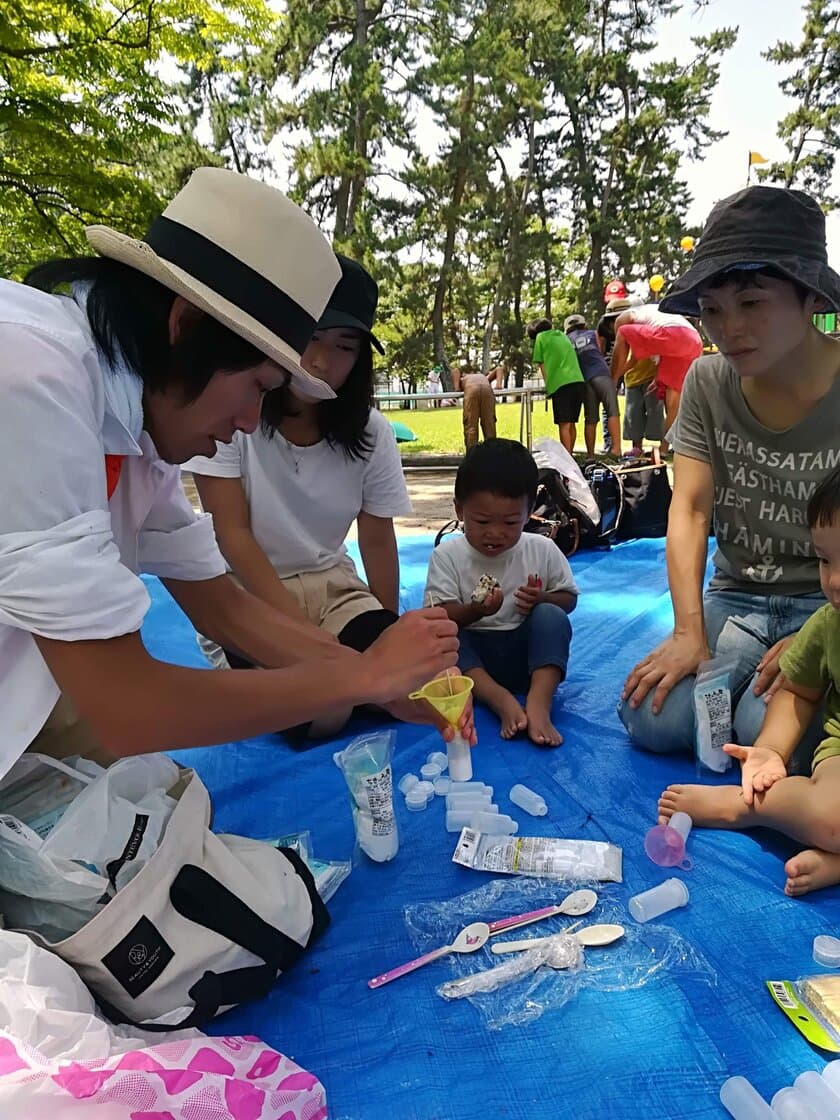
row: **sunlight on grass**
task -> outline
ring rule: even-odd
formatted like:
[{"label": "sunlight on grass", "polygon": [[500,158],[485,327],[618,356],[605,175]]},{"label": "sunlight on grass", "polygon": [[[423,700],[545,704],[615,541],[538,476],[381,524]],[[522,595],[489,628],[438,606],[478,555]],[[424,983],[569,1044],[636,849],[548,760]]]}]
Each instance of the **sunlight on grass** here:
[{"label": "sunlight on grass", "polygon": [[[463,454],[464,448],[461,407],[447,407],[430,410],[389,409],[383,413],[389,419],[403,423],[412,430],[417,437],[417,442],[399,444],[403,458],[422,453],[443,454]],[[502,438],[520,439],[520,407],[518,403],[497,405],[497,435]],[[546,412],[544,400],[536,400],[533,406],[533,440],[545,436],[557,438],[557,428],[553,421],[550,406]],[[576,450],[584,451],[582,414],[577,427]],[[596,449],[604,443],[599,429],[596,439]],[[619,407],[623,416],[624,398],[619,397]]]}]

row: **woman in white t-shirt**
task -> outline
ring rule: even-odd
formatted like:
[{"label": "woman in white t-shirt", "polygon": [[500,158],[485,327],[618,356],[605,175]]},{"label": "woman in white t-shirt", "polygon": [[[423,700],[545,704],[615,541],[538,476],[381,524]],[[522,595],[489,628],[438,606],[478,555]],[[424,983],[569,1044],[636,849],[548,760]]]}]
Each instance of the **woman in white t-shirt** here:
[{"label": "woman in white t-shirt", "polygon": [[[234,576],[251,592],[295,619],[313,624],[347,646],[363,651],[398,617],[399,563],[392,518],[411,511],[394,433],[388,421],[371,405],[373,378],[371,345],[382,348],[371,333],[378,295],[377,285],[361,265],[339,255],[342,275],[301,361],[308,372],[329,384],[337,399],[317,402],[287,388],[266,394],[260,428],[252,434],[237,432],[229,444],[219,444],[213,458],[193,458],[184,467],[193,472],[204,509],[213,515],[218,544]],[[213,664],[244,668],[252,665],[236,653],[202,640],[202,647]],[[367,584],[360,579],[343,543],[355,520]],[[350,712],[307,729],[312,734],[331,733],[345,722]]]}]

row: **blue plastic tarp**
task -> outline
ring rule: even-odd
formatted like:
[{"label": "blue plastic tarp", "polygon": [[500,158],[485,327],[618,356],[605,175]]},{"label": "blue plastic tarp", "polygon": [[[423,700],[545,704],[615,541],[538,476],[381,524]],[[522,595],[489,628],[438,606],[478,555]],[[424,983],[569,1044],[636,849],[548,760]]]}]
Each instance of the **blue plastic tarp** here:
[{"label": "blue plastic tarp", "polygon": [[[377,866],[363,857],[331,902],[332,924],[321,940],[262,1002],[239,1007],[213,1024],[214,1033],[257,1034],[323,1080],[333,1120],[474,1120],[478,1117],[538,1118],[560,1115],[585,1120],[723,1117],[718,1088],[730,1073],[746,1075],[766,1098],[805,1069],[821,1069],[827,1057],[809,1046],[773,1004],[765,988],[766,979],[793,978],[818,970],[810,957],[814,935],[838,932],[840,889],[830,889],[797,901],[783,895],[783,861],[796,848],[768,831],[741,833],[695,829],[688,843],[695,867],[679,874],[690,888],[690,904],[662,919],[701,953],[717,975],[717,986],[665,975],[634,991],[586,991],[527,1025],[492,1030],[469,1001],[444,1002],[434,990],[457,972],[453,958],[445,958],[376,992],[368,989],[367,979],[418,954],[405,920],[404,907],[454,898],[490,882],[490,876],[451,863],[456,836],[444,831],[442,798],[420,813],[409,813],[397,795],[401,849],[393,862]],[[582,593],[576,613],[569,676],[558,692],[554,713],[566,744],[551,752],[522,740],[503,742],[489,713],[477,712],[480,743],[473,754],[476,776],[492,784],[504,813],[511,784],[521,781],[546,797],[550,815],[535,820],[514,809],[522,834],[612,841],[624,850],[624,882],[611,893],[621,902],[672,874],[648,862],[641,844],[654,819],[657,795],[667,783],[696,780],[691,760],[650,756],[632,749],[614,711],[621,683],[633,663],[665,635],[671,623],[662,541],[639,541],[571,560]],[[346,786],[331,757],[350,735],[299,754],[277,736],[175,754],[201,774],[213,797],[216,829],[269,838],[308,828],[319,858],[350,859],[355,844]],[[155,580],[148,581],[154,602],[143,631],[149,648],[160,658],[201,665],[189,623]],[[419,606],[432,539],[424,535],[400,540],[404,607]],[[398,725],[395,776],[418,769],[431,747],[428,729]]]}]

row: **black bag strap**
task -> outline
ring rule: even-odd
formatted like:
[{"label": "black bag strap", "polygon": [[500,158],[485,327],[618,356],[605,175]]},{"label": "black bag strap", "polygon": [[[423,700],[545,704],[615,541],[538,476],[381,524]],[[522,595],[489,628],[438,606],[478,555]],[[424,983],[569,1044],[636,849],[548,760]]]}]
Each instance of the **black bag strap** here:
[{"label": "black bag strap", "polygon": [[434,547],[437,547],[440,543],[444,536],[458,531],[461,527],[459,520],[455,519],[449,521],[440,529],[435,538]]},{"label": "black bag strap", "polygon": [[263,960],[264,964],[235,969],[219,974],[207,970],[187,992],[194,1005],[193,1010],[178,1024],[154,1024],[132,1020],[100,996],[94,993],[103,1012],[114,1022],[130,1024],[150,1032],[159,1033],[201,1026],[216,1016],[221,1008],[264,997],[275,982],[279,973],[287,971],[326,928],[330,920],[326,906],[318,894],[312,874],[297,852],[287,848],[280,848],[306,886],[312,907],[313,923],[307,943],[303,946],[256,914],[246,903],[206,871],[195,865],[185,864],[176,875],[170,887],[170,900],[176,912],[186,919],[225,938]]}]

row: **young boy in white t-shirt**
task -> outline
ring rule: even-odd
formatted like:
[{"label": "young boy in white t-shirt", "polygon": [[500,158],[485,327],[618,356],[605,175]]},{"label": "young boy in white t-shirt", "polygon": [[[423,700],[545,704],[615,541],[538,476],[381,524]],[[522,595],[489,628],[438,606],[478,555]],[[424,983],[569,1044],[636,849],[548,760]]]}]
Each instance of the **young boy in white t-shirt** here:
[{"label": "young boy in white t-shirt", "polygon": [[[465,530],[444,540],[430,558],[425,599],[443,607],[459,627],[459,668],[474,681],[474,696],[488,705],[500,718],[502,737],[508,739],[525,730],[536,745],[551,747],[561,745],[562,737],[551,721],[551,707],[556,688],[565,678],[572,630],[567,616],[576,606],[578,592],[567,559],[552,540],[538,535],[522,533],[535,501],[539,474],[531,454],[518,442],[501,438],[486,440],[470,449],[458,470],[455,483],[455,511]],[[514,695],[517,691],[527,693],[524,708]]]}]

